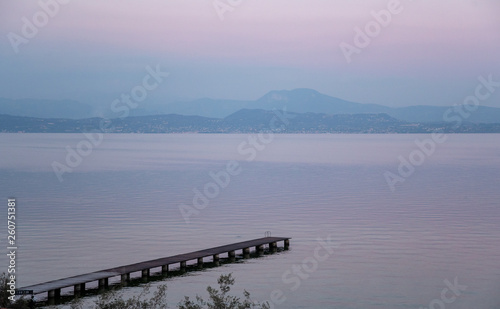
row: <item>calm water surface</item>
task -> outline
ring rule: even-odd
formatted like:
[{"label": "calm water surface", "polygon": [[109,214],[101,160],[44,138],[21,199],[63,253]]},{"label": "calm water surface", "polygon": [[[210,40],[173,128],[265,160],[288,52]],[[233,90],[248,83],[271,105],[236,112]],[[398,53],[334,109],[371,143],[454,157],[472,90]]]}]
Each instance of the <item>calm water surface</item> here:
[{"label": "calm water surface", "polygon": [[[276,135],[270,143],[255,151],[255,158],[250,158],[251,148],[247,143],[238,151],[239,144],[248,141],[248,135],[109,135],[60,182],[50,166],[55,161],[65,164],[66,146],[74,147],[86,137],[80,134],[0,134],[0,198],[16,197],[18,204],[17,229],[19,247],[17,261],[18,287],[136,262],[264,236],[264,231],[272,231],[273,236],[292,237],[291,250],[284,252],[166,280],[169,300],[173,307],[186,295],[204,294],[206,285],[216,285],[216,278],[223,273],[233,273],[237,281],[235,294],[246,288],[257,302],[269,299],[272,290],[281,289],[286,300],[275,308],[415,308],[444,305],[448,308],[500,308],[500,135],[449,135],[446,141],[392,192],[383,176],[386,171],[397,173],[400,156],[407,158],[416,147],[413,141],[427,139],[429,135]],[[208,205],[186,223],[179,210],[179,204],[192,205],[195,188],[202,191],[205,185],[213,181],[209,174],[223,171],[230,160],[237,160],[241,169]],[[312,263],[319,238],[329,238],[337,247],[327,260]],[[445,295],[454,301],[446,304],[440,300],[442,291],[447,287],[445,280],[467,286],[457,298],[450,290]],[[295,265],[304,265],[309,271],[301,278],[289,273]],[[0,253],[5,257],[7,229],[5,225],[0,231],[1,244]],[[141,288],[127,288],[122,291],[127,296],[138,294]],[[0,264],[3,273],[7,268],[7,259],[2,257]],[[6,208],[0,218],[6,218]]]}]

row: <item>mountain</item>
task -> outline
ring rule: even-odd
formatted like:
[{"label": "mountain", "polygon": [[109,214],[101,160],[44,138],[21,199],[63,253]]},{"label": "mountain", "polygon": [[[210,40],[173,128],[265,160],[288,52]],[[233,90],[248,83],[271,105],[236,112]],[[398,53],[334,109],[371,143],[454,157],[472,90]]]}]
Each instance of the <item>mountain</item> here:
[{"label": "mountain", "polygon": [[41,118],[59,118],[80,119],[87,118],[92,116],[92,109],[90,105],[72,100],[46,100],[24,99],[15,100],[13,99],[0,98],[0,114],[5,114],[17,116],[21,116]]},{"label": "mountain", "polygon": [[262,109],[266,110],[281,109],[285,106],[289,112],[304,113],[310,112],[314,113],[337,114],[350,114],[373,113],[385,113],[391,109],[382,105],[368,104],[364,104],[347,101],[337,98],[322,94],[314,90],[302,88],[300,89],[275,91],[271,91],[257,100],[246,105],[247,109]]},{"label": "mountain", "polygon": [[[243,109],[223,119],[222,126],[231,132],[262,132],[274,131],[282,133],[370,133],[374,132],[381,133],[396,132],[396,129],[401,129],[408,124],[391,117],[386,114],[343,114],[335,115],[319,113],[300,113],[286,112],[286,123],[281,120],[273,111],[269,111],[258,109]],[[275,121],[273,124],[273,117]]]},{"label": "mountain", "polygon": [[192,101],[171,103],[160,107],[156,106],[156,110],[160,111],[167,114],[174,113],[184,115],[196,115],[215,118],[223,118],[242,109],[259,109],[266,110],[281,109],[285,106],[289,112],[304,113],[309,112],[316,113],[339,114],[381,113],[387,112],[391,109],[381,105],[356,103],[343,100],[322,94],[314,90],[308,89],[297,89],[288,91],[290,90],[271,91],[260,98],[253,101],[223,100],[208,99],[208,98]]},{"label": "mountain", "polygon": [[[279,90],[271,91],[254,101],[230,100],[221,100],[205,98],[196,100],[163,104],[140,105],[135,109],[130,109],[130,116],[142,116],[172,114],[188,116],[200,116],[210,118],[224,118],[242,109],[253,110],[258,109],[270,111],[274,109],[281,110],[285,107],[288,112],[303,113],[313,113],[333,115],[347,114],[351,115],[360,114],[385,114],[402,121],[424,123],[444,122],[443,116],[451,107],[421,105],[395,108],[376,104],[368,104],[352,102],[326,95],[311,89],[300,88],[292,90]],[[0,114],[46,118],[58,118],[81,119],[93,116],[91,106],[74,101],[16,100],[0,99]],[[460,117],[469,122],[476,123],[500,123],[500,108],[480,106],[476,111],[472,112],[468,118]]]},{"label": "mountain", "polygon": [[[246,108],[267,110],[287,108],[288,111],[300,113],[312,112],[316,113],[335,114],[377,114],[384,113],[399,120],[410,122],[444,122],[443,116],[450,107],[420,105],[416,106],[393,108],[381,105],[373,104],[365,104],[352,102],[325,95],[310,89],[296,89],[292,90],[271,91],[259,99],[246,105]],[[480,106],[477,110],[471,113],[467,121],[475,123],[496,123],[500,122],[500,108]]]},{"label": "mountain", "polygon": [[[384,113],[399,120],[410,122],[443,122],[443,116],[450,107],[424,105],[394,108],[376,104],[368,104],[352,102],[326,95],[311,89],[299,88],[301,89],[270,91],[259,99],[252,101],[220,100],[206,99],[168,104],[158,109],[165,113],[175,113],[183,115],[197,115],[215,118],[223,118],[241,109],[281,110],[285,107],[288,111],[298,113],[321,113],[334,115],[339,114],[379,114]],[[480,106],[477,111],[473,112],[467,121],[475,123],[495,123],[500,122],[500,108]]]},{"label": "mountain", "polygon": [[[335,115],[319,113],[302,113],[282,112],[248,109],[243,109],[222,119],[194,116],[186,116],[174,114],[145,116],[110,119],[107,133],[256,133],[263,132],[286,133],[428,133],[438,131],[449,133],[500,133],[500,123],[492,124],[480,124],[464,123],[457,129],[453,128],[453,123],[410,123],[398,120],[386,114],[343,114]],[[94,131],[103,132],[99,125],[103,118],[72,119],[53,119],[0,115],[0,132],[49,133],[77,133]]]}]

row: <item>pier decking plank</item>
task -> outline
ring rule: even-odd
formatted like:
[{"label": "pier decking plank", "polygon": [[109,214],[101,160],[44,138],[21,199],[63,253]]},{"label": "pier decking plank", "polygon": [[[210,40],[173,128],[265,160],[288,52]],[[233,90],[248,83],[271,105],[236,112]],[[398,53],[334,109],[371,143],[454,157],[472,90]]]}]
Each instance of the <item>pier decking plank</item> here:
[{"label": "pier decking plank", "polygon": [[283,237],[266,237],[262,238],[225,245],[188,253],[171,256],[142,262],[103,270],[47,282],[23,287],[18,290],[32,290],[34,294],[38,294],[90,282],[136,272],[148,269],[194,260],[219,254],[227,253],[231,251],[235,251],[282,241],[287,241],[291,238]]}]

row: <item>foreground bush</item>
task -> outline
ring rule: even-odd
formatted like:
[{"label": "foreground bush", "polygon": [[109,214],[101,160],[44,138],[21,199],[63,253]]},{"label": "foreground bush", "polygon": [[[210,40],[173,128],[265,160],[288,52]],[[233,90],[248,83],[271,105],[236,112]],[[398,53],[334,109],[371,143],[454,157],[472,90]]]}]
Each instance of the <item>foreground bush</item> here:
[{"label": "foreground bush", "polygon": [[[211,309],[268,309],[269,307],[265,305],[260,305],[250,300],[250,294],[244,290],[244,298],[242,301],[239,297],[228,295],[235,280],[230,273],[227,275],[221,275],[218,280],[219,290],[210,286],[206,288],[209,295],[208,301],[197,295],[195,302],[186,296],[184,300],[178,304],[178,309],[202,309],[206,308]],[[93,309],[167,309],[166,294],[167,289],[166,285],[160,285],[154,295],[152,299],[146,300],[145,297],[149,292],[149,287],[147,284],[138,296],[125,300],[122,297],[121,293],[115,290],[109,291],[99,296]],[[74,300],[71,306],[72,309],[84,309],[81,304],[81,300]]]},{"label": "foreground bush", "polygon": [[178,309],[203,309],[201,308],[218,309],[268,309],[268,305],[260,305],[250,300],[250,295],[245,289],[244,294],[244,300],[242,301],[237,297],[229,295],[228,294],[235,280],[230,273],[229,275],[221,275],[218,280],[219,289],[215,289],[211,287],[207,287],[207,291],[209,294],[209,300],[208,302],[204,300],[200,296],[196,295],[196,302],[191,301],[189,297],[186,296],[184,300],[178,305]]},{"label": "foreground bush", "polygon": [[[195,302],[186,296],[176,307],[180,309],[269,309],[269,306],[256,303],[251,301],[249,293],[245,290],[243,299],[228,294],[235,281],[231,273],[227,275],[221,275],[218,280],[219,288],[207,287],[209,298],[205,300],[197,294]],[[122,292],[115,290],[110,290],[99,296],[92,308],[84,307],[82,299],[76,299],[71,302],[71,309],[167,309],[167,286],[164,284],[159,286],[151,299],[146,299],[146,296],[149,292],[149,285],[145,286],[139,295],[126,300],[122,298]],[[0,308],[25,309],[35,308],[33,302],[29,300],[21,299],[13,303],[8,299],[7,284],[7,277],[4,272],[0,277]]]}]

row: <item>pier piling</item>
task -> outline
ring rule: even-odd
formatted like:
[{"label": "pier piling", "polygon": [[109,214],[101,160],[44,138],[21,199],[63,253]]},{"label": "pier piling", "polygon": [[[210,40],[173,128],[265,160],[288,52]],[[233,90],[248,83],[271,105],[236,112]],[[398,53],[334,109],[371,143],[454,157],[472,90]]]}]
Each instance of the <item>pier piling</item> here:
[{"label": "pier piling", "polygon": [[108,287],[108,278],[102,278],[104,279],[99,279],[98,282],[98,290],[101,292],[107,289]]},{"label": "pier piling", "polygon": [[124,273],[126,274],[121,274],[121,284],[123,285],[127,285],[130,281],[130,273]]},{"label": "pier piling", "polygon": [[162,273],[163,275],[167,275],[169,270],[169,265],[162,265]]},{"label": "pier piling", "polygon": [[74,295],[77,296],[83,296],[85,292],[85,283],[82,283],[74,285]]}]

